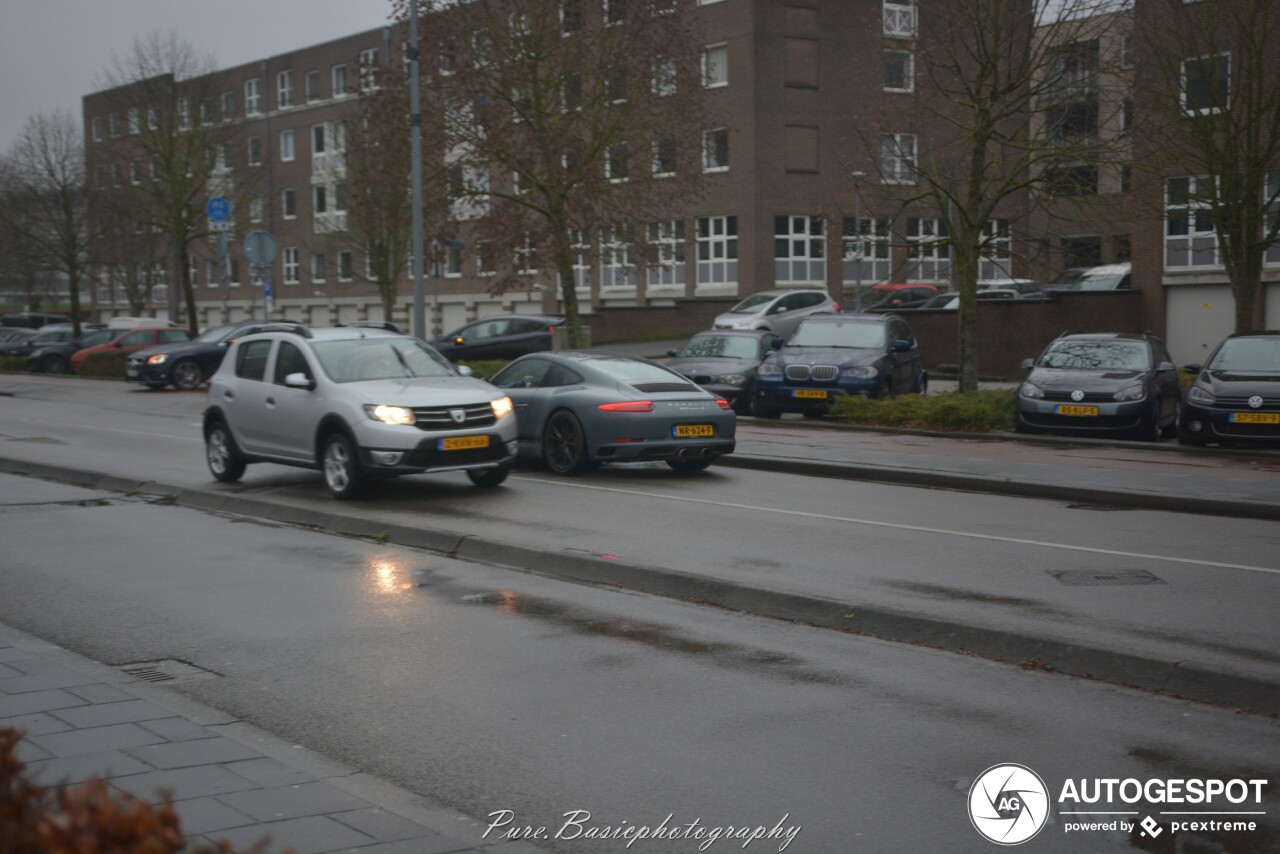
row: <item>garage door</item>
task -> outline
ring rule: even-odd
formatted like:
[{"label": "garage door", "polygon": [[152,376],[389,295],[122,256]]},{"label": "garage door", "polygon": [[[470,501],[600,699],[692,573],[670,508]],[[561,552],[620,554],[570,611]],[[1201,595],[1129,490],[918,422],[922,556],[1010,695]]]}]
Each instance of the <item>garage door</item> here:
[{"label": "garage door", "polygon": [[1234,331],[1234,302],[1228,284],[1216,285],[1198,285],[1170,286],[1165,288],[1167,316],[1166,342],[1175,361],[1180,366],[1188,363],[1203,362],[1221,340]]}]

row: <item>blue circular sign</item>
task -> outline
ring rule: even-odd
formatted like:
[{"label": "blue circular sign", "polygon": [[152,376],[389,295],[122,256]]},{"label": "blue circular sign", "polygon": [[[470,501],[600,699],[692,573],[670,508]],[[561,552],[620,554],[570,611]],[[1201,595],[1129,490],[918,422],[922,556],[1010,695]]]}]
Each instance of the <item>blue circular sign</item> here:
[{"label": "blue circular sign", "polygon": [[230,216],[230,204],[226,198],[220,197],[211,197],[206,204],[206,212],[209,219],[214,222],[223,222],[228,220]]}]

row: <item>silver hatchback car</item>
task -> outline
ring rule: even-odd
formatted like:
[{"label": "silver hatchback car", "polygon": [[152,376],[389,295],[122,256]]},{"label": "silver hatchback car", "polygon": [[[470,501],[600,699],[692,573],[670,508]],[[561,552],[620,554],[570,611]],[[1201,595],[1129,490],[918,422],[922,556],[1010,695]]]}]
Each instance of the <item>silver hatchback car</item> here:
[{"label": "silver hatchback car", "polygon": [[471,377],[415,338],[375,329],[358,328],[304,329],[253,334],[236,341],[211,380],[203,423],[208,466],[217,480],[237,481],[251,462],[271,462],[322,470],[327,489],[338,498],[355,497],[372,482],[404,474],[464,470],[476,486],[496,486],[506,479],[515,456],[516,424],[510,399],[489,383]]},{"label": "silver hatchback car", "polygon": [[809,289],[778,289],[758,292],[747,297],[728,311],[716,317],[712,324],[714,329],[766,330],[783,337],[789,336],[803,319],[814,314],[841,312],[840,305],[823,290]]}]

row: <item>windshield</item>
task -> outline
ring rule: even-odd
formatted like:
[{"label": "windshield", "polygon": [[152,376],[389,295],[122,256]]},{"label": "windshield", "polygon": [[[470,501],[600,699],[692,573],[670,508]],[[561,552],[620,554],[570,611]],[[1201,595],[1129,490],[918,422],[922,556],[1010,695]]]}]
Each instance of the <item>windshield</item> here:
[{"label": "windshield", "polygon": [[1280,374],[1280,338],[1258,337],[1231,339],[1225,340],[1207,367],[1211,370],[1216,370],[1246,373]]},{"label": "windshield", "polygon": [[420,345],[414,339],[395,337],[376,337],[317,342],[313,344],[313,349],[325,373],[335,382],[341,383],[404,378],[455,376],[455,372],[450,364],[434,352]]},{"label": "windshield", "polygon": [[759,359],[759,339],[743,336],[721,335],[700,335],[691,339],[679,353],[680,358],[708,358]]},{"label": "windshield", "polygon": [[755,294],[745,299],[737,305],[730,309],[728,313],[755,313],[775,299],[777,295],[761,294]]},{"label": "windshield", "polygon": [[882,324],[850,320],[844,321],[803,322],[796,330],[787,343],[787,347],[815,347],[869,349],[882,349],[885,345],[885,332]]},{"label": "windshield", "polygon": [[83,336],[78,343],[80,347],[85,348],[102,345],[112,340],[115,334],[114,332],[107,330],[100,330]]},{"label": "windshield", "polygon": [[224,325],[212,328],[199,335],[194,341],[205,343],[214,343],[222,341],[228,335],[233,331],[235,325]]},{"label": "windshield", "polygon": [[1077,370],[1126,371],[1145,371],[1151,368],[1150,353],[1147,345],[1144,341],[1122,340],[1077,340],[1057,342],[1051,345],[1041,357],[1038,367]]}]

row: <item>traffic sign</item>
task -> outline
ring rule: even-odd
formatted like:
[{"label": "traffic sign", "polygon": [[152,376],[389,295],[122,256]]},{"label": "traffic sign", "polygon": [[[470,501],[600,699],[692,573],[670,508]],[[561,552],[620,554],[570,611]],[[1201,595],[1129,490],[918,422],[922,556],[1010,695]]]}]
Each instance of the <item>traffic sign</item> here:
[{"label": "traffic sign", "polygon": [[206,204],[206,213],[210,221],[214,223],[219,223],[227,221],[230,217],[231,207],[229,202],[226,198],[220,197],[211,197]]},{"label": "traffic sign", "polygon": [[259,230],[251,232],[244,237],[243,246],[247,258],[252,264],[263,265],[269,264],[274,260],[277,249],[276,239],[268,232]]}]

